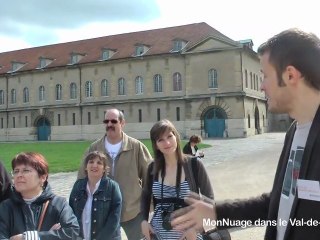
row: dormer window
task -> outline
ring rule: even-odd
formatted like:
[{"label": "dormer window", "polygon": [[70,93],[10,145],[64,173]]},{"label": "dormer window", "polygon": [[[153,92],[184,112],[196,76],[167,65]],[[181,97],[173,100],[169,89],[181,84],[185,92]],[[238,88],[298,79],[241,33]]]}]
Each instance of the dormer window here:
[{"label": "dormer window", "polygon": [[180,51],[186,46],[187,42],[183,40],[179,39],[175,39],[173,42],[173,47],[172,52],[178,52]]},{"label": "dormer window", "polygon": [[84,56],[84,54],[75,53],[71,53],[71,60],[70,64],[75,64],[79,63],[79,62]]},{"label": "dormer window", "polygon": [[46,58],[42,57],[40,57],[39,60],[39,68],[41,69],[46,67],[50,64],[52,63],[53,59]]},{"label": "dormer window", "polygon": [[11,64],[11,71],[8,72],[15,72],[22,68],[25,64],[26,63],[18,62],[13,62],[15,61],[11,62],[12,66]]},{"label": "dormer window", "polygon": [[102,60],[108,60],[110,58],[110,54],[108,50],[104,50],[102,54]]},{"label": "dormer window", "polygon": [[139,56],[143,55],[144,51],[144,50],[143,46],[136,46],[136,51],[135,55],[138,56]]},{"label": "dormer window", "polygon": [[101,60],[107,60],[109,59],[115,54],[116,50],[104,48],[102,50],[102,56]]},{"label": "dormer window", "polygon": [[71,58],[71,64],[75,64],[78,63],[79,59],[78,55],[72,55]]},{"label": "dormer window", "polygon": [[245,47],[246,48],[252,49],[254,44],[253,45],[253,41],[250,39],[244,39],[246,40],[241,40],[239,41],[241,45]]},{"label": "dormer window", "polygon": [[134,56],[141,56],[145,54],[149,49],[149,47],[145,45],[141,44],[136,44],[135,48],[135,52]]},{"label": "dormer window", "polygon": [[40,63],[40,68],[44,68],[47,64],[46,63],[46,59],[42,58],[39,59]]}]

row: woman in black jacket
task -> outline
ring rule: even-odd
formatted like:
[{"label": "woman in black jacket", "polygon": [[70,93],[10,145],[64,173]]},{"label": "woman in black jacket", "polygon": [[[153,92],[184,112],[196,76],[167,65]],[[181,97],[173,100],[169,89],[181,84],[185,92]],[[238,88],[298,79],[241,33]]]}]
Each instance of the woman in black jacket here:
[{"label": "woman in black jacket", "polygon": [[190,156],[196,156],[202,158],[204,157],[204,155],[203,151],[199,151],[197,145],[198,144],[202,141],[201,137],[197,135],[192,135],[189,140],[189,141],[183,148],[183,153]]},{"label": "woman in black jacket", "polygon": [[19,153],[12,161],[12,172],[14,180],[14,185],[10,198],[4,201],[0,205],[0,239],[21,240],[29,240],[38,239],[45,240],[62,239],[60,240],[74,239],[78,236],[79,230],[79,226],[76,218],[72,210],[67,202],[64,198],[56,196],[52,191],[47,181],[48,177],[48,165],[44,157],[38,153]]},{"label": "woman in black jacket", "polygon": [[1,161],[0,162],[0,203],[4,200],[8,198],[9,197],[11,182],[11,178],[5,168]]},{"label": "woman in black jacket", "polygon": [[[185,206],[184,199],[191,191],[198,192],[207,197],[213,200],[213,192],[209,177],[202,163],[196,158],[191,158],[184,155],[181,150],[180,143],[180,136],[174,125],[169,120],[165,119],[154,124],[150,131],[150,136],[154,153],[154,161],[148,166],[148,178],[143,188],[141,199],[141,210],[144,219],[141,224],[142,232],[146,240],[155,239],[153,238],[175,240],[182,239],[194,239],[203,240],[202,236],[194,231],[188,230],[184,232],[172,229],[170,222],[170,215],[173,211]],[[152,199],[154,204],[154,213],[150,222],[148,222],[150,206]]]}]

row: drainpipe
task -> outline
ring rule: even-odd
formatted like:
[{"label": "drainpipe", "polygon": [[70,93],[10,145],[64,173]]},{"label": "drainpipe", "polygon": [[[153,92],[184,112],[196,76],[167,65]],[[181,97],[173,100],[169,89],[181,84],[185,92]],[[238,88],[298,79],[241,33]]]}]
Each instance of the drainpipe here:
[{"label": "drainpipe", "polygon": [[8,104],[9,96],[8,98],[9,94],[9,88],[8,84],[9,82],[9,78],[7,74],[5,75],[6,81],[6,110],[5,108],[6,114],[6,141],[9,141],[8,131],[9,121],[9,114],[8,110],[9,102]]},{"label": "drainpipe", "polygon": [[[240,51],[240,57],[241,73],[241,87],[243,92],[245,93],[243,81],[243,63],[242,48]],[[244,93],[243,102],[243,109],[245,110],[244,101],[245,99],[245,95]],[[245,116],[245,112],[244,110],[244,118]]]},{"label": "drainpipe", "polygon": [[[240,51],[240,56],[241,72],[241,80],[242,92],[244,93],[242,101],[243,105],[243,117],[245,120],[246,116],[245,109],[245,104],[246,94],[244,89],[243,80],[243,57],[242,55],[243,47]],[[245,129],[244,133],[244,137],[246,137],[246,135],[247,129]],[[244,126],[245,128],[245,125]]]},{"label": "drainpipe", "polygon": [[81,137],[82,139],[83,133],[83,128],[82,130],[83,122],[83,115],[82,98],[82,70],[80,65],[78,66],[79,72],[79,103],[80,119],[80,124],[81,128],[80,126],[81,132],[80,130]]}]

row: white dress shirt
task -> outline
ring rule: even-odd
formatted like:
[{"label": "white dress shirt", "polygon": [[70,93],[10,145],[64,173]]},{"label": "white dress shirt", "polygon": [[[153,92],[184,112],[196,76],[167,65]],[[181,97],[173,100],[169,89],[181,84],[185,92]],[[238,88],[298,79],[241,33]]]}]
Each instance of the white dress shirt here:
[{"label": "white dress shirt", "polygon": [[94,191],[91,194],[89,186],[89,181],[87,184],[87,200],[84,208],[82,214],[82,219],[83,235],[85,240],[91,240],[91,215],[92,207],[93,195],[98,188],[100,184],[101,180],[100,180],[96,183]]}]

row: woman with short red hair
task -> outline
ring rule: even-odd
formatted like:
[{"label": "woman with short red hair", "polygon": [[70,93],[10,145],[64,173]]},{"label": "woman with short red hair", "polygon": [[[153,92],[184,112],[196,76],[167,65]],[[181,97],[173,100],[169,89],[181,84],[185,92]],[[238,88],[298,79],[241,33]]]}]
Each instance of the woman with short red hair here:
[{"label": "woman with short red hair", "polygon": [[51,190],[48,180],[48,176],[49,170],[47,161],[41,154],[30,152],[22,152],[15,156],[12,161],[13,187],[11,197],[0,204],[0,239],[20,240],[75,239],[79,231],[79,226],[76,218],[72,210],[67,202],[64,198],[56,196]]}]

